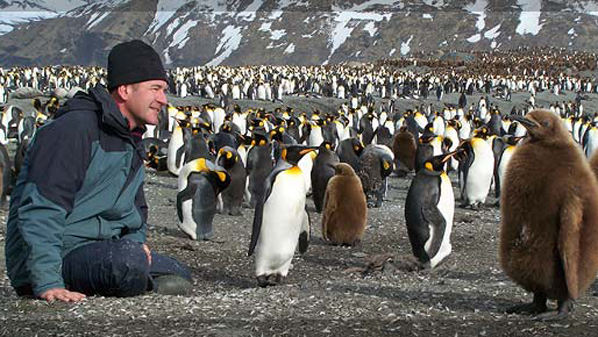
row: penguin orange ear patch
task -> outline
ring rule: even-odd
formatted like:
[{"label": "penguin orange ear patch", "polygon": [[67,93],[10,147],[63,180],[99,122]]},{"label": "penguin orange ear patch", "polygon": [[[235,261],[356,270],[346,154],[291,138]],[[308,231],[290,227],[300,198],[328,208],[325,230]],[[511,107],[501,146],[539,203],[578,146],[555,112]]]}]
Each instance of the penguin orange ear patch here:
[{"label": "penguin orange ear patch", "polygon": [[226,178],[226,174],[222,172],[216,172],[216,173],[218,177],[221,182],[225,182],[227,177]]},{"label": "penguin orange ear patch", "polygon": [[390,168],[390,163],[385,160],[383,162],[383,167],[385,171],[389,170]]},{"label": "penguin orange ear patch", "polygon": [[432,163],[428,162],[425,163],[425,168],[430,171],[433,171],[434,170],[433,167]]},{"label": "penguin orange ear patch", "polygon": [[232,153],[227,151],[226,153],[226,157],[227,159],[231,159],[233,154]]}]

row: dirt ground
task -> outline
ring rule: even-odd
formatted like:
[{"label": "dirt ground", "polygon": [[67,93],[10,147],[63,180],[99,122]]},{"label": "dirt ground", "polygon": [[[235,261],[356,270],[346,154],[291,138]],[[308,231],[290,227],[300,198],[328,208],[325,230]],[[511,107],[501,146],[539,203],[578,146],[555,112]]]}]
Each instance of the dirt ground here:
[{"label": "dirt ground", "polygon": [[[292,271],[281,286],[260,289],[254,277],[253,259],[247,256],[254,210],[244,209],[239,217],[217,215],[214,220],[216,239],[208,242],[191,241],[177,228],[176,203],[176,178],[147,169],[145,189],[150,211],[148,241],[152,249],[177,258],[191,268],[194,279],[193,296],[183,297],[150,294],[132,298],[90,297],[78,304],[50,303],[16,297],[6,277],[4,259],[0,259],[0,336],[296,336],[595,336],[598,329],[598,298],[589,294],[579,299],[570,318],[556,322],[537,322],[526,316],[504,314],[504,308],[531,300],[532,296],[510,281],[501,270],[497,255],[500,213],[493,197],[488,198],[485,205],[477,210],[457,208],[451,240],[453,251],[446,261],[431,272],[409,272],[400,267],[411,251],[404,220],[404,202],[412,177],[391,177],[388,195],[382,207],[369,210],[366,234],[360,247],[348,248],[328,245],[322,239],[320,227],[321,216],[316,213],[310,198],[308,204],[312,225],[312,238],[307,253],[294,257]],[[365,267],[375,257],[382,254],[393,256],[383,269],[363,273],[355,271],[356,267]],[[3,256],[7,212],[6,207],[0,211],[0,250]],[[530,95],[514,94],[514,100],[523,100]],[[458,183],[455,175],[451,173],[456,196]],[[293,98],[287,104],[301,104],[301,98]],[[509,112],[508,101],[502,111]],[[330,100],[326,106],[338,104]],[[541,93],[537,102],[544,99]]]}]

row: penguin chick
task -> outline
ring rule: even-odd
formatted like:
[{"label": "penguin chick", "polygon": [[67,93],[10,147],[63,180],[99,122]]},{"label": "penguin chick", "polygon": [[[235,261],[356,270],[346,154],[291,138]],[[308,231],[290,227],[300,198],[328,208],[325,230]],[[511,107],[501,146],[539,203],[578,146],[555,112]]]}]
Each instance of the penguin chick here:
[{"label": "penguin chick", "polygon": [[[512,117],[527,129],[527,136],[520,144],[509,162],[501,193],[500,264],[507,275],[526,290],[534,294],[533,302],[509,308],[507,313],[527,313],[538,314],[537,319],[558,319],[567,317],[573,305],[573,301],[586,291],[594,280],[598,269],[598,251],[595,246],[598,241],[598,183],[580,148],[576,144],[557,115],[548,110],[533,110],[524,117]],[[547,312],[546,299],[557,299],[558,312]]]},{"label": "penguin chick", "polygon": [[366,198],[362,188],[361,181],[351,166],[345,163],[339,163],[334,166],[335,171],[335,175],[329,180],[324,198],[324,206],[322,218],[322,234],[324,239],[336,245],[347,245],[352,246],[358,244],[362,239],[366,228],[367,216],[367,209]]}]

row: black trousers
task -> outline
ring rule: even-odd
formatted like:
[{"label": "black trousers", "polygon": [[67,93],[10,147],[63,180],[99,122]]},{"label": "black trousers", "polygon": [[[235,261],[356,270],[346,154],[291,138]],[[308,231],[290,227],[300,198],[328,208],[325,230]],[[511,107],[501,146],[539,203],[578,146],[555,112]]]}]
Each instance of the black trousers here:
[{"label": "black trousers", "polygon": [[153,288],[152,279],[160,276],[176,274],[191,281],[191,275],[188,269],[178,261],[170,257],[152,252],[152,259],[151,266],[148,262],[147,256],[140,243],[124,239],[101,241],[80,247],[72,251],[64,257],[62,275],[68,290],[80,292],[87,295],[113,296],[122,297],[140,295]]}]

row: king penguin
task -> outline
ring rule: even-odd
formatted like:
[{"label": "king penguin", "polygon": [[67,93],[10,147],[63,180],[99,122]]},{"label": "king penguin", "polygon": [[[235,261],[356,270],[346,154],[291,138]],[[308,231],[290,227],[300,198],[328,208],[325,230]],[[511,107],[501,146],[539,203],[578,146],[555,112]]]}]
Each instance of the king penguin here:
[{"label": "king penguin", "polygon": [[179,220],[179,226],[183,232],[194,240],[209,240],[214,236],[212,224],[213,217],[216,212],[216,203],[218,194],[230,184],[230,177],[224,168],[215,165],[204,158],[200,158],[191,161],[183,166],[180,171],[178,179],[177,212]]},{"label": "king penguin", "polygon": [[428,158],[421,169],[413,179],[409,188],[405,204],[405,219],[412,250],[422,269],[434,268],[450,254],[452,249],[450,241],[450,235],[452,230],[455,200],[450,180],[444,169],[446,167],[445,163],[460,150]]},{"label": "king penguin", "polygon": [[316,156],[311,173],[312,195],[316,211],[321,214],[325,195],[328,182],[335,174],[335,170],[334,166],[340,162],[339,158],[332,149],[332,145],[328,142],[323,142],[319,147],[317,156]]},{"label": "king penguin", "polygon": [[[520,305],[507,309],[507,313],[524,313],[539,314],[535,319],[550,320],[567,317],[573,306],[573,302],[587,290],[595,279],[598,271],[598,251],[595,246],[598,241],[598,182],[582,151],[574,141],[557,115],[548,110],[539,109],[530,111],[525,117],[512,116],[527,129],[527,137],[521,142],[508,165],[501,195],[501,214],[499,259],[504,272],[515,282],[534,295],[532,303]],[[557,300],[557,312],[547,312],[547,299]]]},{"label": "king penguin", "polygon": [[494,154],[491,145],[483,138],[488,135],[484,133],[474,133],[474,137],[461,143],[459,148],[466,150],[455,157],[459,160],[459,179],[461,191],[462,207],[470,206],[473,209],[477,209],[479,205],[484,203],[489,192],[494,172]]},{"label": "king penguin", "polygon": [[221,213],[227,215],[240,216],[245,189],[246,179],[246,171],[242,161],[236,149],[226,146],[219,150],[216,164],[226,169],[230,176],[231,180],[230,184],[221,194],[223,203]]},{"label": "king penguin", "polygon": [[300,253],[304,253],[308,247],[310,228],[309,217],[305,207],[307,188],[305,181],[304,174],[297,165],[301,157],[315,149],[299,145],[281,147],[280,156],[276,166],[266,180],[266,190],[263,196],[257,204],[254,215],[251,239],[248,256],[252,255],[255,250],[255,270],[258,283],[260,287],[279,284],[283,278],[287,276],[295,250],[298,243]]}]

